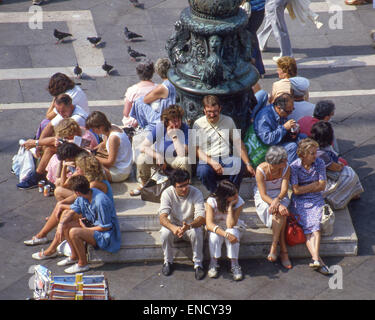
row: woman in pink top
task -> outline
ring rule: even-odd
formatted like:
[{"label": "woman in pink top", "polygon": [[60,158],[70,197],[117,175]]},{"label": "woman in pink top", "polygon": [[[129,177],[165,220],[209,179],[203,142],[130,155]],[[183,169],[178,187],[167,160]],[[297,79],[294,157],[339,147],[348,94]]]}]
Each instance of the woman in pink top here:
[{"label": "woman in pink top", "polygon": [[128,88],[125,94],[124,106],[123,115],[124,116],[122,121],[124,126],[129,127],[137,127],[138,125],[137,121],[133,118],[129,116],[133,103],[137,98],[147,95],[147,94],[158,85],[151,80],[154,73],[154,65],[151,59],[137,64],[136,71],[140,81],[134,85]]},{"label": "woman in pink top", "polygon": [[[93,150],[97,145],[97,141],[93,133],[78,125],[76,121],[70,118],[62,120],[55,128],[56,136],[56,147],[60,144],[58,137],[70,142],[74,142],[74,137],[76,136],[82,138],[82,148],[85,148],[89,150]],[[46,169],[47,173],[47,179],[51,182],[55,184],[57,179],[60,175],[61,168],[62,164],[58,159],[57,154],[53,155],[48,164]]]}]

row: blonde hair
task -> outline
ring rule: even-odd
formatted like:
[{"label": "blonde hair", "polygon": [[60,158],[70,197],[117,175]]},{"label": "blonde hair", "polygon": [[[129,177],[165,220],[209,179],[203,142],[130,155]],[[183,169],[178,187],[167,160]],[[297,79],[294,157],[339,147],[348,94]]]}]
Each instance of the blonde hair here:
[{"label": "blonde hair", "polygon": [[77,135],[81,136],[82,132],[78,124],[74,119],[70,118],[62,119],[54,129],[55,133],[55,135],[61,138],[66,138],[71,137]]},{"label": "blonde hair", "polygon": [[89,182],[96,181],[100,181],[105,180],[105,177],[102,165],[101,164],[96,158],[95,156],[91,155],[83,154],[85,155],[79,155],[75,161],[76,165],[82,169],[85,177],[87,178]]},{"label": "blonde hair", "polygon": [[162,79],[166,79],[167,77],[168,70],[170,69],[171,65],[169,59],[165,58],[160,58],[156,61],[155,66],[155,71]]},{"label": "blonde hair", "polygon": [[319,148],[319,144],[314,140],[310,138],[305,138],[298,143],[297,156],[300,158],[304,158],[308,150],[313,147],[318,148]]}]

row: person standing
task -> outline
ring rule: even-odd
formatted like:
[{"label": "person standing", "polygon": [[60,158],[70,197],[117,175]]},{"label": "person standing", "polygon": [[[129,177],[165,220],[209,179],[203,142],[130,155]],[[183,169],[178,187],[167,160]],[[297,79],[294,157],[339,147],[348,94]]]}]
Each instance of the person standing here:
[{"label": "person standing", "polygon": [[284,11],[287,4],[288,4],[289,0],[268,0],[265,4],[265,24],[263,29],[258,35],[260,50],[264,51],[272,31],[280,48],[281,52],[279,56],[272,57],[276,63],[279,57],[286,56],[293,56],[292,48],[284,15]]},{"label": "person standing", "polygon": [[258,41],[257,32],[262,24],[265,16],[265,4],[266,0],[247,0],[251,7],[251,11],[247,26],[247,30],[251,33],[252,39],[252,51],[251,55],[255,60],[255,65],[260,75],[262,79],[266,71],[265,70]]}]

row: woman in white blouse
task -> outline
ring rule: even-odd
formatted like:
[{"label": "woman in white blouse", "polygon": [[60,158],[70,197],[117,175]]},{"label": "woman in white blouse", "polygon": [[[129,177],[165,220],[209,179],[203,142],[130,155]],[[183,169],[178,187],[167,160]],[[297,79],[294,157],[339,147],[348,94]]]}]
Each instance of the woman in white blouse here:
[{"label": "woman in white blouse", "polygon": [[218,260],[221,256],[221,251],[224,241],[227,248],[227,255],[231,262],[231,270],[234,280],[239,282],[243,277],[241,269],[238,263],[241,233],[244,228],[244,224],[239,218],[243,208],[244,201],[239,195],[236,186],[228,180],[222,180],[219,184],[217,190],[207,199],[206,206],[206,227],[209,232],[209,248],[211,260],[208,273],[208,277],[215,278],[218,276],[219,267]]}]

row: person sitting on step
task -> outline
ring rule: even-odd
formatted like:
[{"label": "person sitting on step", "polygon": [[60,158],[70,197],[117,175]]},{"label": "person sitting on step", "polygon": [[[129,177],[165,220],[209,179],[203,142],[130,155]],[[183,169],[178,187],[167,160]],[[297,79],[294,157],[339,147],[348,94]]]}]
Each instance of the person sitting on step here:
[{"label": "person sitting on step", "polygon": [[56,232],[55,238],[60,242],[64,239],[67,240],[71,249],[71,255],[58,263],[59,266],[73,265],[63,271],[70,274],[75,273],[84,272],[90,269],[87,259],[87,255],[85,247],[85,243],[91,245],[96,248],[112,253],[116,253],[120,250],[121,242],[121,234],[120,227],[113,201],[104,193],[98,189],[94,188],[90,188],[90,184],[85,176],[74,176],[71,181],[72,189],[78,198],[74,201],[69,210],[64,211]]},{"label": "person sitting on step", "polygon": [[195,187],[190,185],[190,175],[186,170],[176,169],[170,176],[172,185],[162,192],[160,206],[158,211],[161,228],[161,236],[162,248],[164,256],[164,263],[162,269],[163,275],[168,276],[172,273],[174,252],[173,254],[173,242],[178,239],[182,239],[191,243],[193,254],[193,259],[196,279],[200,280],[204,277],[203,262],[203,250],[204,232],[202,227],[205,223],[205,212],[203,195],[200,190]]},{"label": "person sitting on step", "polygon": [[136,151],[140,151],[136,161],[137,167],[137,176],[141,184],[138,188],[130,192],[131,196],[139,195],[143,186],[147,183],[151,176],[151,167],[165,169],[169,166],[174,169],[179,168],[187,170],[191,176],[191,166],[188,162],[188,132],[189,130],[188,125],[182,122],[184,112],[181,106],[175,105],[171,105],[163,111],[160,121],[147,136],[139,148],[137,146]]},{"label": "person sitting on step", "polygon": [[242,280],[243,276],[238,260],[240,245],[240,240],[245,228],[244,222],[238,218],[241,214],[244,204],[244,200],[238,195],[238,191],[235,185],[228,180],[221,180],[215,193],[209,196],[206,202],[206,226],[208,233],[210,257],[211,257],[208,273],[208,277],[215,278],[218,276],[219,268],[218,260],[221,256],[222,246],[225,241],[227,251],[227,255],[231,262],[231,270],[234,281]]},{"label": "person sitting on step", "polygon": [[288,269],[293,268],[289,259],[285,238],[286,218],[289,214],[288,208],[290,201],[288,197],[288,190],[290,174],[290,168],[287,162],[288,157],[285,148],[278,146],[271,146],[265,156],[265,161],[258,166],[256,170],[256,185],[254,188],[254,196],[256,211],[258,216],[265,226],[272,229],[272,242],[270,251],[267,257],[267,261],[274,262],[277,260],[277,247],[280,243],[280,259],[282,266]]}]

